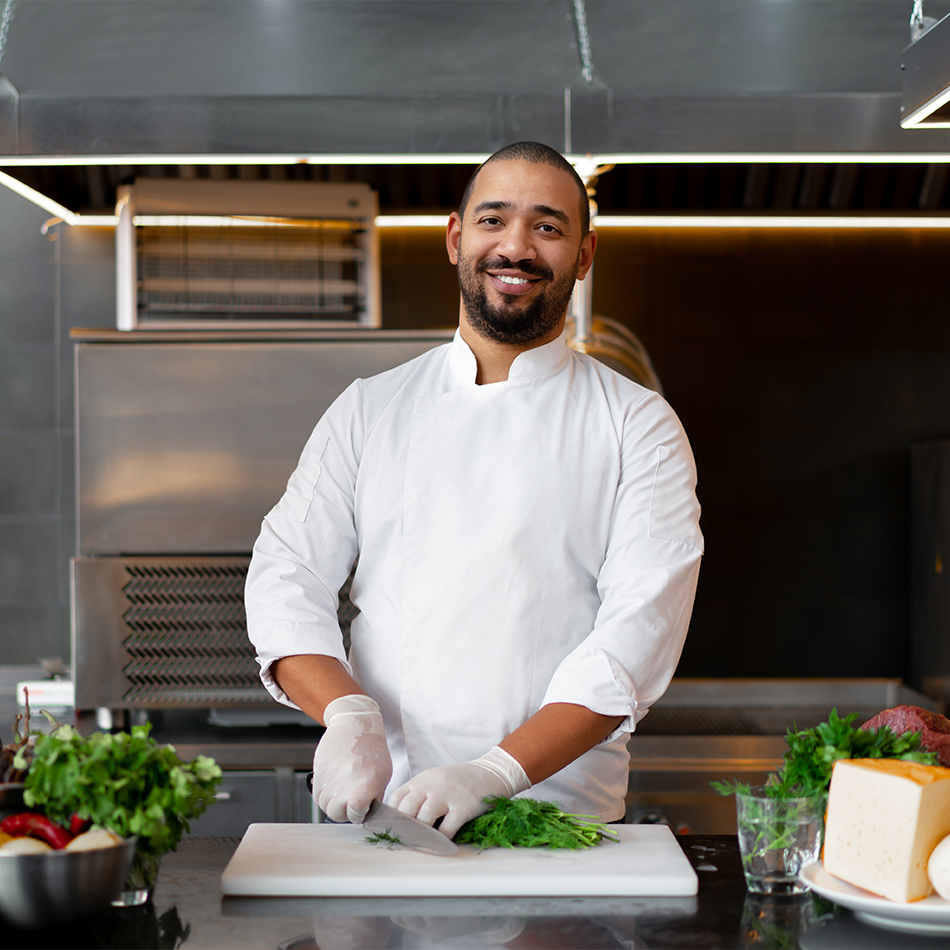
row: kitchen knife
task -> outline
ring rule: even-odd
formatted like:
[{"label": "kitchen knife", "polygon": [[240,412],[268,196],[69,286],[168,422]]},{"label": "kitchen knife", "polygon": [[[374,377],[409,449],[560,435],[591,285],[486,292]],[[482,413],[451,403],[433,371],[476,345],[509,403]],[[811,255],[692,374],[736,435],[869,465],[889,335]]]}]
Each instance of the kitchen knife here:
[{"label": "kitchen knife", "polygon": [[436,829],[415,818],[405,814],[379,800],[374,800],[362,823],[364,828],[375,834],[388,835],[398,839],[398,843],[413,849],[437,855],[446,856],[456,853],[459,849],[450,839]]}]

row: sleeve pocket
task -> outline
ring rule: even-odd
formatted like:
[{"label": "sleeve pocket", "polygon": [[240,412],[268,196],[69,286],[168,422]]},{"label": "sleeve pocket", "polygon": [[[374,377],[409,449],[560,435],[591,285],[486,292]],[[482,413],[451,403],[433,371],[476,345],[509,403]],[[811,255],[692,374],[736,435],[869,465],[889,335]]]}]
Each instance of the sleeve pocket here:
[{"label": "sleeve pocket", "polygon": [[323,459],[329,440],[327,435],[311,438],[297,467],[291,476],[284,495],[270,513],[269,517],[279,517],[298,522],[306,522],[312,504],[315,491],[323,469]]},{"label": "sleeve pocket", "polygon": [[657,449],[657,455],[650,511],[650,535],[655,538],[689,544],[703,550],[703,539],[699,525],[700,507],[694,491],[695,475],[691,458],[675,452],[670,446],[660,445]]}]

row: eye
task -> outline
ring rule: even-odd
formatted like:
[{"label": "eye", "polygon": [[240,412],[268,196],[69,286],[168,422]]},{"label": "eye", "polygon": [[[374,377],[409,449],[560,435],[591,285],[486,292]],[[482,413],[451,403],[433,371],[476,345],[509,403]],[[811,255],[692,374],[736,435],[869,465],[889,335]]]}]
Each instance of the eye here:
[{"label": "eye", "polygon": [[539,229],[544,233],[549,234],[560,234],[561,232],[559,228],[552,224],[548,223],[544,223],[539,225]]},{"label": "eye", "polygon": [[501,221],[497,217],[491,216],[487,216],[480,219],[479,223],[485,225],[489,226],[493,226],[500,225]]}]

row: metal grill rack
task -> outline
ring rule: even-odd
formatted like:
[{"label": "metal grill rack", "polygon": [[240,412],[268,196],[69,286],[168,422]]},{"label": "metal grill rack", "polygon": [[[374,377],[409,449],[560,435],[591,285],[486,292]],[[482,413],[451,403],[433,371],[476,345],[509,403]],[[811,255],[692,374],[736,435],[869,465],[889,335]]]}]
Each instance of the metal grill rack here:
[{"label": "metal grill rack", "polygon": [[230,319],[271,319],[288,315],[355,320],[365,308],[361,271],[366,265],[360,243],[361,231],[354,221],[314,221],[305,226],[153,227],[140,229],[137,243],[138,307],[140,320],[159,314],[221,316]]}]

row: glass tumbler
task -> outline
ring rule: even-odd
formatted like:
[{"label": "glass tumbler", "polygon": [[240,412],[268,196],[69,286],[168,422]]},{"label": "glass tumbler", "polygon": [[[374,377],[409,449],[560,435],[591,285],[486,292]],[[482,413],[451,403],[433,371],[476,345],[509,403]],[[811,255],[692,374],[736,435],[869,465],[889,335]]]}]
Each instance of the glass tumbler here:
[{"label": "glass tumbler", "polygon": [[806,888],[799,880],[800,870],[819,859],[822,834],[821,803],[809,798],[767,798],[764,787],[760,786],[736,794],[738,838],[746,884],[749,891],[764,894],[792,894],[805,892]]}]

